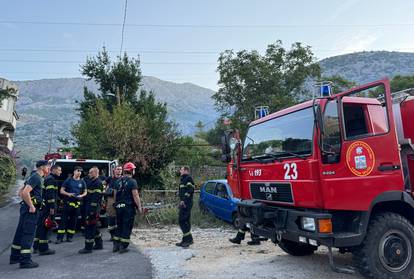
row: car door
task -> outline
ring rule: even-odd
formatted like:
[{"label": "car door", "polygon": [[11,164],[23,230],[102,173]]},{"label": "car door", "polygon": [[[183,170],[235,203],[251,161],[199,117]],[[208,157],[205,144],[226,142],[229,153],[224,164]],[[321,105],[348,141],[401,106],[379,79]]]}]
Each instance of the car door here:
[{"label": "car door", "polygon": [[216,185],[215,196],[213,197],[214,199],[215,208],[214,208],[216,216],[223,220],[230,221],[230,223],[232,218],[231,205],[230,207],[231,202],[229,193],[226,185],[222,183],[218,182]]},{"label": "car door", "polygon": [[203,194],[201,198],[202,206],[203,206],[210,212],[214,213],[214,209],[213,211],[214,205],[214,195],[216,184],[216,182],[212,181],[207,181],[204,186],[203,191],[204,189]]}]

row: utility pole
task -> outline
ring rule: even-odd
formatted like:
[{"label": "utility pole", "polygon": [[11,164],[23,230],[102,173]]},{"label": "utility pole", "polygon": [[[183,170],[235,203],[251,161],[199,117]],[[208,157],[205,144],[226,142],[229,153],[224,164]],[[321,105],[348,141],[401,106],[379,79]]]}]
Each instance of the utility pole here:
[{"label": "utility pole", "polygon": [[50,154],[51,150],[52,141],[53,133],[53,122],[49,122],[52,124],[49,127],[49,143],[48,154]]}]

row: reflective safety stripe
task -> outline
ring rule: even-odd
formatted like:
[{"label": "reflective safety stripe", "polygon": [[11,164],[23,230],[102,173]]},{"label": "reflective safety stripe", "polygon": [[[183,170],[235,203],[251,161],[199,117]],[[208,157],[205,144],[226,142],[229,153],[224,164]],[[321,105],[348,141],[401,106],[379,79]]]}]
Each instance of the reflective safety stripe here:
[{"label": "reflective safety stripe", "polygon": [[57,233],[59,234],[63,234],[67,231],[63,230],[58,230]]},{"label": "reflective safety stripe", "polygon": [[102,190],[100,189],[96,189],[92,190],[87,190],[88,193],[102,193]]},{"label": "reflective safety stripe", "polygon": [[102,234],[100,233],[96,235],[95,238],[101,238],[102,236]]},{"label": "reflective safety stripe", "polygon": [[116,224],[115,226],[108,226],[108,230],[110,231],[116,229],[117,228]]},{"label": "reflective safety stripe", "polygon": [[119,208],[123,208],[127,205],[125,204],[119,204],[115,207]]},{"label": "reflective safety stripe", "polygon": [[19,252],[21,252],[21,254],[30,254],[32,252],[31,249],[23,249]]},{"label": "reflective safety stripe", "polygon": [[182,188],[186,187],[186,185],[182,184],[180,184],[179,187]]},{"label": "reflective safety stripe", "polygon": [[31,197],[31,198],[33,205],[37,205],[38,203],[36,198],[35,197]]},{"label": "reflective safety stripe", "polygon": [[39,238],[34,238],[34,241],[39,241]]},{"label": "reflective safety stripe", "polygon": [[21,250],[21,246],[16,245],[12,244],[11,247],[13,249],[17,250]]},{"label": "reflective safety stripe", "polygon": [[186,236],[190,236],[191,234],[191,232],[190,232],[183,234],[184,238]]},{"label": "reflective safety stripe", "polygon": [[189,182],[185,185],[193,187],[195,186],[190,182]]},{"label": "reflective safety stripe", "polygon": [[89,205],[93,206],[97,206],[99,204],[95,203],[92,203]]},{"label": "reflective safety stripe", "polygon": [[240,229],[241,230],[238,230],[239,233],[244,234],[245,234],[245,231],[244,231]]},{"label": "reflective safety stripe", "polygon": [[94,243],[94,239],[85,239],[85,242],[88,243]]},{"label": "reflective safety stripe", "polygon": [[69,230],[68,228],[67,233],[71,234],[75,234],[77,232],[74,230]]},{"label": "reflective safety stripe", "polygon": [[56,200],[55,199],[51,199],[46,201],[49,203],[55,203]]},{"label": "reflective safety stripe", "polygon": [[120,238],[119,240],[124,243],[129,243],[130,241],[130,239],[128,239]]},{"label": "reflective safety stripe", "polygon": [[73,202],[70,202],[69,205],[74,207],[77,208],[80,206],[80,202],[75,202],[77,203]]},{"label": "reflective safety stripe", "polygon": [[119,237],[114,236],[113,239],[117,241],[121,240],[120,239]]},{"label": "reflective safety stripe", "polygon": [[48,185],[50,186],[46,186],[45,189],[48,190],[58,190],[58,187],[53,185]]},{"label": "reflective safety stripe", "polygon": [[48,240],[39,240],[40,245],[41,244],[45,244],[48,243]]}]

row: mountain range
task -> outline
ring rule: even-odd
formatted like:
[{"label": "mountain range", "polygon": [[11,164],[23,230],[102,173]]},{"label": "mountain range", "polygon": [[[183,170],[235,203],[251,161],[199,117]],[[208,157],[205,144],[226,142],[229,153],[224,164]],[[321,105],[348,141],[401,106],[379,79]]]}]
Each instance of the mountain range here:
[{"label": "mountain range", "polygon": [[[76,111],[76,100],[81,100],[83,96],[83,86],[85,85],[94,92],[98,92],[98,87],[94,82],[85,80],[81,78],[61,78],[59,79],[47,79],[28,81],[14,81],[20,87],[20,96],[17,105],[17,111],[20,116],[16,136],[16,149],[20,151],[21,157],[27,160],[41,157],[49,149],[49,138],[52,133],[51,150],[54,151],[58,145],[57,136],[70,137],[70,127],[79,120]],[[196,129],[195,125],[199,121],[203,122],[207,129],[213,125],[219,114],[215,111],[212,96],[215,91],[189,83],[175,83],[162,80],[155,77],[144,76],[141,88],[155,92],[157,100],[167,103],[170,118],[176,122],[183,134],[193,134]],[[387,77],[391,78],[396,75],[414,75],[414,53],[409,53],[378,51],[362,52],[337,56],[324,59],[319,62],[324,76],[339,75],[360,84]]]}]

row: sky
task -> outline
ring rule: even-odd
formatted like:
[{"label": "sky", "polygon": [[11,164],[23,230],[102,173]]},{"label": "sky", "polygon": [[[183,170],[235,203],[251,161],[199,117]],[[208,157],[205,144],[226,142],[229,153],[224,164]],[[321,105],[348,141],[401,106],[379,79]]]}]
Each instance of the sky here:
[{"label": "sky", "polygon": [[[414,1],[402,0],[347,0],[280,1],[276,0],[153,0],[149,1],[128,0],[123,48],[130,56],[140,57],[142,74],[180,83],[189,82],[215,90],[218,88],[217,59],[222,50],[232,49],[236,51],[246,49],[264,51],[268,45],[280,39],[288,50],[293,42],[301,42],[311,47],[318,60],[328,57],[360,51],[380,50],[414,52],[414,20],[412,16]],[[76,77],[81,76],[79,69],[87,56],[94,56],[105,45],[114,59],[120,52],[125,0],[75,0],[67,1],[45,0],[0,0],[0,77],[12,80],[31,80],[47,78]]]}]

